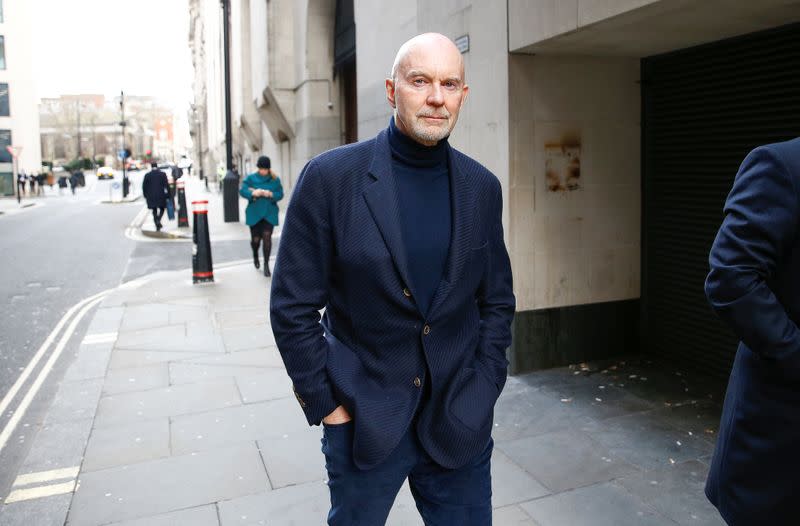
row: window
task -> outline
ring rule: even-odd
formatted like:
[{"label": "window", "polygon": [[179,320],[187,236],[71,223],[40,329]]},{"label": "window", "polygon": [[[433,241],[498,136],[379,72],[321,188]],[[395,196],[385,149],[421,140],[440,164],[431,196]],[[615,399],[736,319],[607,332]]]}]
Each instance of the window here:
[{"label": "window", "polygon": [[0,35],[0,69],[4,70],[6,69],[5,50],[4,36]]},{"label": "window", "polygon": [[0,0],[0,23],[2,23],[4,22],[3,9],[3,0]]},{"label": "window", "polygon": [[9,93],[9,88],[7,83],[0,83],[0,117],[6,117],[10,116]]},{"label": "window", "polygon": [[11,137],[11,130],[4,130],[0,129],[0,163],[11,163],[13,159],[10,153],[6,148],[6,146],[12,146]]}]

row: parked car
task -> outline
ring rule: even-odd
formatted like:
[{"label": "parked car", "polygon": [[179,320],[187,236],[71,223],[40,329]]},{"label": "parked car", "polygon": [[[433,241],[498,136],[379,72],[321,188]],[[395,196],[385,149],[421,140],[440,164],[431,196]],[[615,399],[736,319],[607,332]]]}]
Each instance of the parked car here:
[{"label": "parked car", "polygon": [[98,169],[96,173],[98,179],[114,179],[115,175],[114,171],[111,167],[105,166]]}]

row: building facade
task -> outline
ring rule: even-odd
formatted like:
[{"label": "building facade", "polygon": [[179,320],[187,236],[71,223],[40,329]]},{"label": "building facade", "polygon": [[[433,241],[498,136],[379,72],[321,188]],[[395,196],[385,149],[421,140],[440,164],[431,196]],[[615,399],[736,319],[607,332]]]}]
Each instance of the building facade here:
[{"label": "building facade", "polygon": [[120,167],[117,153],[124,146],[130,150],[133,159],[143,159],[149,154],[159,160],[172,162],[185,152],[185,146],[180,143],[183,135],[180,131],[176,133],[176,121],[183,122],[182,118],[176,120],[173,110],[154,97],[129,95],[124,97],[126,127],[124,142],[122,137],[120,97],[107,98],[103,95],[89,94],[63,95],[57,98],[42,98],[39,107],[39,117],[41,125],[41,144],[42,158],[57,165],[65,163],[77,158],[92,158],[101,163]]},{"label": "building facade", "polygon": [[37,95],[33,72],[33,43],[34,33],[33,16],[31,3],[23,0],[0,0],[0,195],[13,195],[15,186],[13,179],[13,159],[6,146],[21,148],[17,163],[17,168],[31,174],[41,171],[41,155],[39,137],[39,123],[37,103]]},{"label": "building facade", "polygon": [[[518,303],[509,358],[514,372],[632,353],[643,353],[726,376],[735,348],[732,335],[711,315],[702,293],[708,252],[722,217],[722,204],[741,160],[755,145],[800,136],[800,72],[796,43],[800,35],[800,1],[772,0],[755,3],[722,0],[687,2],[676,0],[469,0],[397,2],[326,0],[231,0],[234,114],[236,151],[245,158],[257,154],[258,135],[243,130],[261,125],[260,149],[277,161],[289,189],[307,159],[350,138],[368,139],[387,126],[391,111],[385,99],[384,83],[399,45],[416,34],[433,30],[451,37],[463,51],[470,93],[450,143],[490,168],[503,185],[505,235],[512,261]],[[205,97],[195,102],[217,111],[221,77],[208,76]],[[221,45],[217,39],[205,49],[208,74],[211,53],[221,61]]]}]

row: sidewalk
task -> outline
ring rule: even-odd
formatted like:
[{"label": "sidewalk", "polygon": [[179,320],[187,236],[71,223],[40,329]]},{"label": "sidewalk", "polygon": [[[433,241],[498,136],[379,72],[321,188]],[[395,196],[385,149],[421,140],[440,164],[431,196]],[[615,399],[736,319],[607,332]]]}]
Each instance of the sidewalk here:
[{"label": "sidewalk", "polygon": [[[0,509],[0,525],[141,526],[322,525],[329,505],[319,427],[308,427],[295,399],[268,324],[269,280],[247,263],[216,267],[214,284],[191,285],[191,271],[167,272],[121,286],[101,303],[9,496]],[[710,395],[718,386],[673,369],[640,361],[616,362],[542,371],[510,378],[495,410],[493,473],[494,526],[556,526],[723,525],[702,492],[720,411]],[[387,524],[394,526],[422,525],[406,484],[398,497]]]}]

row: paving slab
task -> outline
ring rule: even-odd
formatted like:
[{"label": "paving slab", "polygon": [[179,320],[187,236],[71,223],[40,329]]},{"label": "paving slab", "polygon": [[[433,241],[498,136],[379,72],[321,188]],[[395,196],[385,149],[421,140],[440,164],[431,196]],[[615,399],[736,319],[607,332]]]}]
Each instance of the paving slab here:
[{"label": "paving slab", "polygon": [[115,350],[112,355],[109,365],[109,370],[141,367],[156,364],[193,358],[200,358],[215,354],[215,352],[194,352],[172,351],[155,351],[133,350]]},{"label": "paving slab", "polygon": [[555,431],[573,428],[579,428],[594,422],[590,415],[583,412],[574,411],[570,404],[552,396],[542,393],[535,389],[526,389],[516,392],[502,393],[497,403],[495,410],[493,437],[498,442],[539,435]]},{"label": "paving slab", "polygon": [[189,358],[177,361],[181,363],[206,364],[236,366],[268,367],[285,369],[281,356],[275,346],[264,346],[264,347],[238,351],[229,351],[223,354],[217,353],[209,354],[205,356],[197,358]]},{"label": "paving slab", "polygon": [[492,456],[491,463],[492,494],[492,506],[497,507],[502,507],[542,497],[551,492],[532,476],[506,456],[503,452],[495,449]]},{"label": "paving slab", "polygon": [[[102,393],[104,395],[110,395],[168,387],[169,381],[168,362],[163,362],[139,367],[132,367],[117,369],[110,369],[107,373]],[[119,353],[138,352],[136,351],[116,351]]]},{"label": "paving slab", "polygon": [[650,412],[637,415],[631,415],[600,421],[591,432],[592,439],[605,446],[614,455],[643,469],[654,469],[685,461],[702,457],[711,453],[714,446],[702,436],[692,435],[675,428],[657,413]]},{"label": "paving slab", "polygon": [[[251,376],[260,369],[258,367],[248,366],[188,363],[184,362],[173,362],[169,363],[170,384],[175,385],[193,383],[200,381],[219,378],[232,378],[242,376]],[[284,371],[283,376],[287,376]]]},{"label": "paving slab", "polygon": [[284,398],[295,398],[293,393],[291,380],[285,370],[276,368],[257,373],[253,373],[236,377],[236,382],[245,403],[252,403],[262,401],[274,400]]},{"label": "paving slab", "polygon": [[245,327],[255,331],[262,330],[268,330],[268,310],[263,305],[256,308],[215,312],[216,325],[224,329]]},{"label": "paving slab", "polygon": [[699,461],[687,461],[657,470],[633,474],[615,481],[632,494],[637,496],[660,513],[680,524],[703,526],[726,526],[724,522],[717,511],[705,497],[704,488],[709,466]]},{"label": "paving slab", "polygon": [[493,526],[538,526],[528,514],[519,506],[513,505],[500,508],[495,508],[493,511]]},{"label": "paving slab", "polygon": [[183,416],[176,416],[171,422],[171,446],[174,453],[205,450],[244,441],[255,441],[260,439],[279,438],[286,434],[304,431],[308,425],[294,398],[289,399],[249,404]]},{"label": "paving slab", "polygon": [[111,355],[111,347],[107,345],[97,349],[93,348],[100,346],[86,345],[81,345],[78,352],[74,355],[74,360],[65,374],[63,381],[70,382],[93,379],[101,379],[105,376],[109,363]]},{"label": "paving slab", "polygon": [[557,494],[519,505],[540,526],[675,526],[674,522],[659,514],[653,509],[618,485],[608,482]]},{"label": "paving slab", "polygon": [[17,475],[80,466],[90,434],[92,425],[91,417],[69,421],[46,424],[36,433],[33,444]]},{"label": "paving slab", "polygon": [[128,465],[170,456],[169,420],[165,417],[159,419],[99,429],[95,429],[92,433],[86,449],[82,469],[85,472],[95,471],[112,467]]},{"label": "paving slab", "polygon": [[213,332],[213,328],[197,325],[188,322],[182,324],[128,332],[120,332],[115,349],[134,350],[167,351],[179,351],[195,353],[200,352],[223,352],[224,348],[220,337]]},{"label": "paving slab", "polygon": [[219,522],[215,505],[202,506],[155,516],[151,516],[133,520],[113,523],[108,526],[219,526]]},{"label": "paving slab", "polygon": [[515,463],[524,469],[543,485],[554,493],[613,479],[635,471],[637,468],[594,441],[587,434],[577,431],[560,431],[532,437],[524,438],[509,442],[497,443],[496,447]]},{"label": "paving slab", "polygon": [[70,422],[75,420],[91,418],[94,414],[102,390],[103,378],[68,382],[63,382],[59,387],[57,393],[45,419],[45,424],[52,424],[60,422]]},{"label": "paving slab", "polygon": [[64,526],[64,520],[69,509],[72,498],[72,493],[16,502],[0,506],[0,524],[12,526],[20,525],[35,526]]},{"label": "paving slab", "polygon": [[121,333],[168,326],[172,325],[169,319],[170,305],[159,303],[146,303],[142,304],[131,305],[125,308],[125,314],[119,329]]},{"label": "paving slab", "polygon": [[96,311],[94,316],[87,330],[87,334],[98,333],[106,333],[118,331],[124,312],[124,307],[107,307],[104,300]]},{"label": "paving slab", "polygon": [[81,474],[79,487],[74,496],[69,516],[69,525],[74,526],[90,526],[141,518],[263,492],[269,483],[255,444],[244,444],[239,446],[141,463],[134,465]]},{"label": "paving slab", "polygon": [[240,405],[241,401],[238,391],[232,379],[221,379],[211,381],[157,389],[106,396],[100,399],[95,422],[95,428],[114,426],[132,422],[141,421],[162,417],[184,415]]},{"label": "paving slab", "polygon": [[262,348],[266,346],[275,346],[275,340],[271,330],[268,326],[263,326],[259,328],[233,328],[223,329],[221,333],[224,344],[227,351],[231,352],[249,349]]},{"label": "paving slab", "polygon": [[257,440],[258,447],[265,464],[273,488],[276,489],[292,485],[297,485],[309,482],[325,480],[328,476],[325,467],[325,458],[321,450],[322,429],[316,426],[306,428],[287,432],[280,436]]}]

